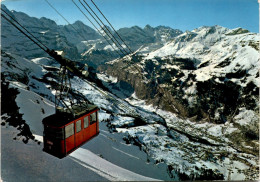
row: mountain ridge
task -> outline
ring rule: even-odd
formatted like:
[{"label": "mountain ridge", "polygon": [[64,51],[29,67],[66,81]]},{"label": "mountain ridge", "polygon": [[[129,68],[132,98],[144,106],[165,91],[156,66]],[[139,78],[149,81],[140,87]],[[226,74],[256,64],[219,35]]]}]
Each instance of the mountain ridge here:
[{"label": "mountain ridge", "polygon": [[[70,58],[78,60],[82,57],[81,61],[92,64],[95,67],[109,60],[103,58],[100,63],[100,53],[107,57],[111,60],[118,57],[117,53],[112,49],[106,49],[110,46],[98,32],[92,28],[80,21],[76,21],[70,25],[57,25],[55,21],[44,17],[40,18],[31,17],[22,12],[10,11],[7,9],[5,5],[1,5],[3,9],[9,12],[10,16],[16,17],[18,21],[30,31],[31,31],[34,36],[38,38],[49,47],[52,49],[63,50]],[[136,26],[128,28],[122,28],[117,31],[125,41],[131,48],[134,51],[141,47],[145,43],[154,47],[162,47],[165,42],[179,34],[182,31],[163,26],[151,27],[152,30],[146,31],[147,27],[142,29],[142,28]],[[5,37],[11,34],[14,36],[21,36],[21,38],[16,40],[24,40],[16,43],[21,44],[23,42],[28,42],[28,46],[22,47],[20,51],[18,47],[15,50],[17,54],[23,55],[23,51],[32,47],[35,49],[35,55],[38,55],[45,56],[45,54],[41,54],[41,51],[36,51],[37,48],[28,40],[19,33],[10,25],[3,20],[2,38],[3,46],[4,50],[6,45],[8,50],[10,48],[10,44],[14,44],[16,42],[10,42],[5,39]],[[129,41],[129,39],[134,37],[139,37],[134,40]],[[114,36],[119,37],[112,31],[111,31]],[[26,55],[32,58],[34,55]]]}]

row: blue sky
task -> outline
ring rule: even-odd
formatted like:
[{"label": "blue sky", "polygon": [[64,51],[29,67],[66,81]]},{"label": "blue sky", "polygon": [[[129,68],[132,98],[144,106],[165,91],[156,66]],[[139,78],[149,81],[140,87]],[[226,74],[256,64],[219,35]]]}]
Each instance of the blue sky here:
[{"label": "blue sky", "polygon": [[[115,28],[130,27],[136,25],[142,27],[148,24],[152,26],[164,25],[183,30],[192,30],[201,26],[207,26],[218,25],[230,28],[234,28],[241,27],[249,30],[253,32],[259,32],[259,8],[257,0],[94,0],[94,1],[107,17]],[[1,2],[12,10],[21,11],[35,17],[46,17],[56,21],[57,24],[66,24],[60,16],[43,0],[6,0]],[[86,19],[70,0],[48,0],[62,15],[72,23],[77,20],[81,20],[86,24],[92,27]],[[91,0],[85,0],[88,2],[91,4]]]}]

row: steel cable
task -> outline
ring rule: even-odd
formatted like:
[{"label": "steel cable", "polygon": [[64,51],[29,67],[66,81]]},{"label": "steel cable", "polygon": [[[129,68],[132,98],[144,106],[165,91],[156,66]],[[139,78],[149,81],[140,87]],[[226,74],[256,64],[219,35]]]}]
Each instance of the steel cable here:
[{"label": "steel cable", "polygon": [[46,52],[48,51],[46,50],[38,43],[34,40],[28,35],[20,28],[16,25],[4,15],[2,13],[1,16],[5,19],[16,28],[23,34],[37,45],[43,50]]},{"label": "steel cable", "polygon": [[116,46],[122,54],[124,57],[126,55],[120,48],[117,44],[111,37],[107,32],[101,25],[93,15],[86,7],[80,0],[79,1],[86,10],[96,22],[105,33]]},{"label": "steel cable", "polygon": [[74,1],[74,0],[71,1],[74,3],[74,4],[81,12],[87,19],[94,27],[99,33],[108,43],[112,48],[112,50],[113,48],[115,52],[116,50],[116,52],[121,58],[121,55],[113,46],[107,39],[100,31],[95,25],[88,17],[80,8]]},{"label": "steel cable", "polygon": [[91,0],[91,1],[97,9],[109,24],[111,27],[121,40],[126,46],[129,50],[132,54],[133,52],[125,42],[114,28],[111,23],[110,23],[106,17],[94,2],[93,0]]},{"label": "steel cable", "polygon": [[107,27],[103,22],[93,10],[85,0],[83,0],[88,7],[92,12],[98,19],[108,32],[114,39],[123,50],[126,54],[129,54],[118,41]]},{"label": "steel cable", "polygon": [[55,12],[61,16],[68,24],[68,25],[72,26],[73,29],[77,32],[80,37],[84,40],[87,39],[85,37],[80,34],[82,33],[79,33],[77,29],[62,15],[52,4],[50,4],[48,0],[45,0],[51,8],[53,8]]}]

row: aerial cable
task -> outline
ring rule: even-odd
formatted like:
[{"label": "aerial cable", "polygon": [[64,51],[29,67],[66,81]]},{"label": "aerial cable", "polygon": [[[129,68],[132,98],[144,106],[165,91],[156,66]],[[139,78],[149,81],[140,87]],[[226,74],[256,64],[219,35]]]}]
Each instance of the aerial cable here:
[{"label": "aerial cable", "polygon": [[112,38],[100,24],[90,11],[89,11],[83,3],[79,0],[79,1],[84,8],[84,9],[88,10],[87,11],[92,17],[95,21],[100,27],[102,29],[109,39],[110,40],[111,40],[122,54],[124,57],[126,55],[120,48]]},{"label": "aerial cable", "polygon": [[[57,14],[59,14],[68,24],[69,25],[75,30],[82,39],[82,40],[86,40],[88,39],[84,37],[86,36],[82,36],[82,34],[78,32],[78,30],[64,17],[54,6],[50,4],[48,0],[45,0],[51,8],[53,8]],[[105,59],[106,59],[103,55],[102,57]],[[112,58],[113,56],[109,53]]]},{"label": "aerial cable", "polygon": [[77,8],[82,12],[80,13],[84,13],[83,14],[94,27],[99,33],[108,43],[114,50],[115,52],[116,50],[116,52],[120,57],[121,55],[114,47],[107,39],[100,31],[95,25],[88,17],[80,8],[74,1],[75,0],[72,0],[72,1]]},{"label": "aerial cable", "polygon": [[74,0],[71,1],[73,2],[76,7],[77,5],[77,7],[83,14],[88,20],[95,28],[99,33],[109,44],[114,50],[115,52],[116,50],[116,52],[121,58],[121,55],[114,47],[108,40],[100,31],[95,25],[88,17],[80,8],[74,1]]},{"label": "aerial cable", "polygon": [[[41,41],[32,34],[23,26],[14,18],[10,15],[2,8],[1,9],[2,11],[16,23],[21,27],[30,35],[39,42],[42,46],[40,46],[41,48],[45,47],[47,50],[47,46],[41,42]],[[10,22],[8,18],[8,20],[7,19],[5,16],[4,18],[11,23],[15,26],[15,27],[20,28],[14,24],[13,23],[10,19]]]},{"label": "aerial cable", "polygon": [[70,24],[66,18],[61,14],[60,14],[58,10],[47,1],[49,0],[45,0],[49,5],[49,6],[53,8],[56,12],[57,13],[69,24]]},{"label": "aerial cable", "polygon": [[133,52],[121,37],[111,24],[105,16],[94,2],[93,0],[91,0],[91,1],[97,9],[109,24],[114,31],[118,36],[120,39],[126,46],[130,51],[132,54]]},{"label": "aerial cable", "polygon": [[93,10],[85,0],[83,0],[88,7],[92,12],[98,19],[109,33],[114,39],[118,44],[124,51],[126,54],[130,54],[123,48],[125,47],[122,47],[122,46],[118,41],[107,27],[106,25],[105,27],[105,24],[103,22]]},{"label": "aerial cable", "polygon": [[79,1],[82,5],[92,17],[100,27],[102,29],[103,29],[106,34],[110,39],[116,46],[119,50],[124,56],[126,55],[120,48],[116,43],[107,32],[100,24],[97,20],[92,14],[80,0]]},{"label": "aerial cable", "polygon": [[16,25],[4,15],[2,13],[1,16],[14,26],[16,28],[23,34],[37,45],[43,50],[46,52],[48,51],[45,49],[38,43],[34,40],[20,28]]},{"label": "aerial cable", "polygon": [[73,29],[77,32],[82,39],[84,40],[87,38],[85,38],[81,35],[82,34],[78,32],[78,31],[66,18],[60,13],[59,12],[54,6],[50,4],[48,0],[45,0],[51,8],[53,8],[56,12],[58,14],[69,24],[67,25],[71,25]]},{"label": "aerial cable", "polygon": [[[110,36],[111,40],[113,37],[114,39],[117,43],[117,44],[118,49],[120,45],[121,48],[119,49],[122,49],[126,54],[126,55],[130,54],[123,48],[125,47],[122,47],[122,46],[118,41],[107,27],[103,22],[93,10],[85,0],[83,0],[88,7],[98,19],[102,24],[104,28],[105,26],[106,31],[100,26],[105,32],[106,34]],[[116,44],[115,41],[114,43]]]},{"label": "aerial cable", "polygon": [[[114,28],[108,20],[97,6],[92,0],[91,0],[94,5],[106,20],[116,33],[118,36],[127,47],[130,51],[133,55],[133,53],[131,49],[130,49],[121,37]],[[94,14],[98,17],[92,9],[85,0],[83,0],[88,6]],[[141,73],[139,69],[136,65],[133,65],[134,68],[136,68],[137,72]],[[127,65],[130,66],[131,66],[131,65],[126,62]],[[98,18],[102,23],[104,25],[102,21]],[[111,33],[109,30],[108,31]]]},{"label": "aerial cable", "polygon": [[[78,1],[82,4],[82,5],[88,12],[92,17],[99,25],[105,32],[108,36],[108,34],[107,33],[98,22],[95,17],[93,17],[92,13],[85,7],[87,6],[83,6],[85,5],[81,2],[81,0]],[[128,66],[132,66],[137,69],[135,70],[139,73],[141,73],[141,72],[137,66],[135,65],[131,65],[126,62],[126,63]],[[124,54],[121,49],[118,50],[122,51],[120,52]],[[84,1],[86,0],[83,0],[86,4],[88,4]],[[116,44],[113,40],[112,41]],[[117,45],[116,46],[119,48]],[[73,1],[75,0],[71,0]]]}]

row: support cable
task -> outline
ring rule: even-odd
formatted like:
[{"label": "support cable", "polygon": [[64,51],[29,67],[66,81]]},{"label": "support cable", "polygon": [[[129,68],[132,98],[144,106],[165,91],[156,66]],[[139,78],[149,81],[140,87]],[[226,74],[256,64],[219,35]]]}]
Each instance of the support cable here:
[{"label": "support cable", "polygon": [[121,57],[121,55],[114,47],[108,40],[100,31],[95,25],[89,18],[81,9],[75,2],[74,0],[71,1],[74,3],[74,4],[81,12],[87,19],[94,27],[99,33],[108,43],[114,50],[114,52],[115,50],[117,54]]},{"label": "support cable", "polygon": [[111,23],[110,23],[106,17],[98,7],[93,0],[91,0],[91,1],[100,13],[105,19],[109,24],[110,26],[120,39],[126,46],[129,50],[132,54],[133,52],[125,42],[114,28]]},{"label": "support cable", "polygon": [[[121,37],[117,32],[112,25],[105,16],[94,2],[95,1],[91,0],[94,5],[106,20],[118,36],[121,40],[126,46],[130,51],[130,53],[134,54],[133,52],[127,45]],[[85,0],[83,0],[91,10],[101,22],[110,33],[113,37],[117,40],[111,33],[104,24],[99,18],[96,14],[88,4]],[[141,73],[141,72],[137,66],[136,65],[132,65],[135,69],[136,67],[137,72]],[[131,66],[131,65],[126,62],[127,65],[130,66]],[[122,47],[121,44],[120,46]]]},{"label": "support cable", "polygon": [[[124,43],[128,48],[132,54],[134,54],[131,49],[127,46],[123,40],[113,27],[111,24],[104,15],[94,2],[91,0],[92,2],[99,11],[107,21],[113,29]],[[117,42],[118,42],[117,40],[112,34],[109,29],[107,29],[107,28],[102,21],[98,16],[88,4],[85,0],[83,0],[85,3],[89,8],[95,15],[103,25],[105,27]],[[135,65],[131,65],[126,62],[126,63],[128,66],[132,66],[137,69],[136,70],[138,73],[142,73],[141,72],[137,66]],[[124,48],[119,44],[123,49],[125,52],[126,52]],[[82,3],[81,4],[85,7]],[[80,0],[78,1],[82,2]]]},{"label": "support cable", "polygon": [[124,51],[126,54],[129,54],[124,48],[118,41],[115,37],[103,22],[93,10],[85,0],[83,0],[88,7],[92,12],[98,19],[105,28],[107,31],[114,39],[118,44]]},{"label": "support cable", "polygon": [[[51,8],[55,10],[55,12],[61,16],[68,24],[69,25],[75,30],[82,39],[83,41],[88,39],[76,29],[63,15],[52,5],[50,4],[48,0],[45,0]],[[104,57],[102,58],[106,60],[107,58],[106,59],[103,55],[102,57]],[[109,53],[112,58],[113,56]]]},{"label": "support cable", "polygon": [[97,20],[92,14],[80,0],[79,1],[82,5],[92,17],[100,27],[106,34],[110,39],[116,46],[123,55],[124,57],[126,55],[120,48],[116,43],[107,32],[101,25]]}]

